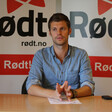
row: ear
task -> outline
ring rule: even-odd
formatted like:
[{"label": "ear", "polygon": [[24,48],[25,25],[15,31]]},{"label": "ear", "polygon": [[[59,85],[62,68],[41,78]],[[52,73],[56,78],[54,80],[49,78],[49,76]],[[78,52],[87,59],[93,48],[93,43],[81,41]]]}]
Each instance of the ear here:
[{"label": "ear", "polygon": [[72,30],[73,29],[69,28],[69,36],[71,34]]},{"label": "ear", "polygon": [[51,33],[49,29],[49,34],[51,37]]}]

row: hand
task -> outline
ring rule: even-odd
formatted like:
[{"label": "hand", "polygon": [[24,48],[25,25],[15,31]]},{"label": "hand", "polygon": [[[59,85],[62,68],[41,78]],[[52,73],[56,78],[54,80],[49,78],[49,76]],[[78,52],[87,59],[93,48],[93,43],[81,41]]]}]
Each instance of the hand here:
[{"label": "hand", "polygon": [[62,100],[61,95],[61,94],[64,90],[64,88],[65,84],[61,85],[60,86],[58,82],[57,84],[56,87],[56,93],[57,99],[58,99]]},{"label": "hand", "polygon": [[71,86],[68,86],[68,81],[65,81],[64,84],[64,92],[68,100],[70,101],[73,96],[71,89]]}]

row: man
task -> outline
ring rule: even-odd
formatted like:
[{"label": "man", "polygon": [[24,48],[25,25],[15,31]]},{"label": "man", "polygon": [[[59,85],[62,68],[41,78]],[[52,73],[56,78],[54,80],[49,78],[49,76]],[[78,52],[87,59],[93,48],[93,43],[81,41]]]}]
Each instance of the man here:
[{"label": "man", "polygon": [[67,16],[61,13],[55,13],[57,14],[53,14],[48,23],[49,33],[52,38],[53,42],[53,46],[41,49],[42,50],[37,51],[33,59],[32,64],[26,86],[27,88],[28,94],[37,96],[54,98],[62,100],[62,93],[64,93],[68,99],[69,100],[72,98],[92,95],[94,91],[94,83],[92,79],[92,72],[89,59],[87,54],[86,51],[76,47],[70,46],[68,43],[68,38],[71,33],[70,21],[69,20]]}]

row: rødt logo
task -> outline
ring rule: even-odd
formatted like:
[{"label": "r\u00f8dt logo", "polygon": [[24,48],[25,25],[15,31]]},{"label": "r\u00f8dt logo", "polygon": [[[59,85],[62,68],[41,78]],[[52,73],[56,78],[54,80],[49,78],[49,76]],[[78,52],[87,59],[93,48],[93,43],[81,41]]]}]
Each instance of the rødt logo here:
[{"label": "r\u00f8dt logo", "polygon": [[[105,17],[101,18],[95,18],[91,20],[89,24],[89,28],[90,38],[97,38],[97,39],[105,37],[106,32],[107,30],[109,35],[112,39],[112,18],[108,23],[105,21],[107,18],[108,17]],[[72,32],[70,36],[71,37],[73,37],[74,38],[76,34],[76,32],[74,31],[79,30],[83,38],[87,38],[88,37],[86,29],[86,27],[89,21],[88,16],[88,14],[84,12],[80,11],[71,11],[70,13],[70,17]],[[100,15],[104,13],[109,10],[112,6],[112,0],[98,0],[98,11],[99,15]],[[81,17],[83,21],[84,22],[82,22],[79,24],[75,23],[77,18],[77,17]],[[108,28],[107,26],[108,24]]]},{"label": "r\u00f8dt logo", "polygon": [[98,12],[100,16],[102,14],[109,10],[112,6],[112,0],[98,0]]},{"label": "r\u00f8dt logo", "polygon": [[29,4],[41,7],[45,7],[45,3],[44,0],[7,0],[7,9],[8,13],[10,13],[14,11],[23,5],[27,3],[29,3]]}]

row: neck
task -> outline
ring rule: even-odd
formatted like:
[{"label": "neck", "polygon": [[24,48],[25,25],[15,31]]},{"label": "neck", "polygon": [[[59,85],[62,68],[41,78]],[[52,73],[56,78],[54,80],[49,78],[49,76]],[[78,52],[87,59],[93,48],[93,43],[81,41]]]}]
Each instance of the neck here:
[{"label": "neck", "polygon": [[63,62],[63,61],[66,56],[68,52],[68,44],[65,46],[54,46],[54,50],[57,58],[59,59],[62,64]]}]

